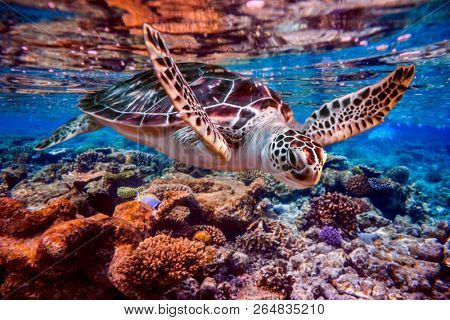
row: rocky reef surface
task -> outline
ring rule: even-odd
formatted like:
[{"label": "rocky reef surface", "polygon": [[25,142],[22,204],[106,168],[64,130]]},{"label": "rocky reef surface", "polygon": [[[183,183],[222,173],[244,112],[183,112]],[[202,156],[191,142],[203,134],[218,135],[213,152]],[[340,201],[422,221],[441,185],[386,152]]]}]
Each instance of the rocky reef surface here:
[{"label": "rocky reef surface", "polygon": [[57,148],[50,152],[34,153],[25,143],[0,154],[2,168],[0,186],[0,297],[4,299],[248,299],[449,299],[450,250],[448,216],[441,208],[448,208],[448,194],[436,198],[421,191],[411,176],[408,166],[397,166],[383,170],[353,163],[343,156],[331,155],[323,174],[322,182],[309,190],[293,190],[260,171],[225,173],[199,169],[176,163],[160,155],[109,148],[100,148],[79,152]]}]

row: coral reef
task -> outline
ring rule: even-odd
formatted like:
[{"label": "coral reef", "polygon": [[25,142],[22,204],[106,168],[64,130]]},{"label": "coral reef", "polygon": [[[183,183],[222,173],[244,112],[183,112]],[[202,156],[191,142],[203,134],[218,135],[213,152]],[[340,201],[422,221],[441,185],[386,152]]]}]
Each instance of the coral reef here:
[{"label": "coral reef", "polygon": [[249,170],[247,171],[241,171],[235,174],[237,178],[241,181],[246,185],[250,185],[251,183],[257,179],[264,179],[268,175],[260,170]]},{"label": "coral reef", "polygon": [[[1,180],[0,199],[0,297],[4,299],[241,299],[449,299],[449,243],[450,227],[445,221],[448,198],[442,179],[431,188],[425,183],[426,171],[419,179],[405,167],[397,166],[380,171],[372,166],[356,164],[344,157],[332,156],[323,173],[322,184],[307,190],[293,190],[262,172],[221,173],[174,164],[163,157],[136,151],[123,151],[110,148],[84,149],[73,151],[59,150],[50,155],[42,153],[35,157],[29,148],[17,149],[17,163],[5,157],[5,170]],[[177,172],[176,167],[182,168],[184,173]]]}]

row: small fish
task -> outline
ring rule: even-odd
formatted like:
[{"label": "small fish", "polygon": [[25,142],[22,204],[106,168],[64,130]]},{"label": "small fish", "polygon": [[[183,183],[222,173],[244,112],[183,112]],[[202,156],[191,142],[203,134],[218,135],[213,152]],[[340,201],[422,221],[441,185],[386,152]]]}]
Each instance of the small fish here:
[{"label": "small fish", "polygon": [[137,200],[150,206],[154,209],[158,209],[157,208],[161,202],[157,197],[151,194],[140,194],[142,195],[138,195],[136,200]]}]

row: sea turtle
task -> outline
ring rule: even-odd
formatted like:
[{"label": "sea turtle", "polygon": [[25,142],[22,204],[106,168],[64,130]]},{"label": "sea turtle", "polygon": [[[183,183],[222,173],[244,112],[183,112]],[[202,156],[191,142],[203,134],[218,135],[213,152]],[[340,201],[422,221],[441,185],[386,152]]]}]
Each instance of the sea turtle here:
[{"label": "sea turtle", "polygon": [[127,138],[153,148],[181,162],[198,167],[230,171],[257,169],[267,172],[294,188],[308,188],[318,183],[326,157],[324,146],[346,139],[371,128],[380,123],[401,98],[412,81],[415,70],[414,65],[401,66],[377,83],[326,103],[312,114],[303,125],[296,122],[289,106],[281,100],[278,94],[260,82],[218,66],[199,63],[180,63],[176,65],[160,33],[146,23],[143,28],[146,46],[154,69],[140,73],[130,79],[116,84],[106,89],[86,95],[78,105],[84,113],[61,126],[48,138],[39,143],[35,148],[41,151],[78,135],[105,127],[110,127]]}]

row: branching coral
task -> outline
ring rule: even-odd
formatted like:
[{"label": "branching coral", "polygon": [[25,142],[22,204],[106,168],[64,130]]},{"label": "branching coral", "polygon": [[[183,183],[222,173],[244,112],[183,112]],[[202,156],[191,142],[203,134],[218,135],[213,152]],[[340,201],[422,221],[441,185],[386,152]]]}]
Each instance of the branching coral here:
[{"label": "branching coral", "polygon": [[320,226],[330,225],[339,227],[342,230],[349,235],[354,235],[356,231],[356,215],[362,212],[362,209],[358,203],[352,198],[336,192],[332,193],[327,193],[320,197],[313,198],[310,203],[311,204],[310,215]]},{"label": "branching coral", "polygon": [[154,289],[168,287],[174,285],[183,280],[194,275],[208,264],[214,257],[205,247],[203,243],[182,238],[173,238],[166,235],[158,235],[146,239],[135,249],[129,246],[123,246],[117,249],[109,271],[109,275],[112,282],[122,292],[128,297],[133,298],[147,298],[151,297]]},{"label": "branching coral", "polygon": [[363,174],[358,174],[350,177],[344,182],[344,186],[347,192],[348,192],[352,195],[357,196],[365,196],[370,193],[371,189],[367,176]]},{"label": "branching coral", "polygon": [[74,169],[79,172],[86,172],[93,169],[94,168],[96,163],[102,161],[105,157],[104,153],[97,152],[94,150],[90,150],[83,153],[82,153],[77,156],[76,161],[74,165]]},{"label": "branching coral", "polygon": [[372,191],[375,192],[386,194],[393,194],[396,190],[400,188],[400,185],[397,183],[388,178],[381,178],[383,179],[377,178],[369,178],[368,181]]},{"label": "branching coral", "polygon": [[331,226],[326,226],[319,230],[319,240],[331,245],[338,247],[340,247],[342,242],[342,239],[339,230]]},{"label": "branching coral", "polygon": [[289,231],[286,226],[277,221],[260,218],[250,225],[245,233],[237,238],[236,241],[237,246],[247,252],[265,253],[276,252],[289,242]]}]

